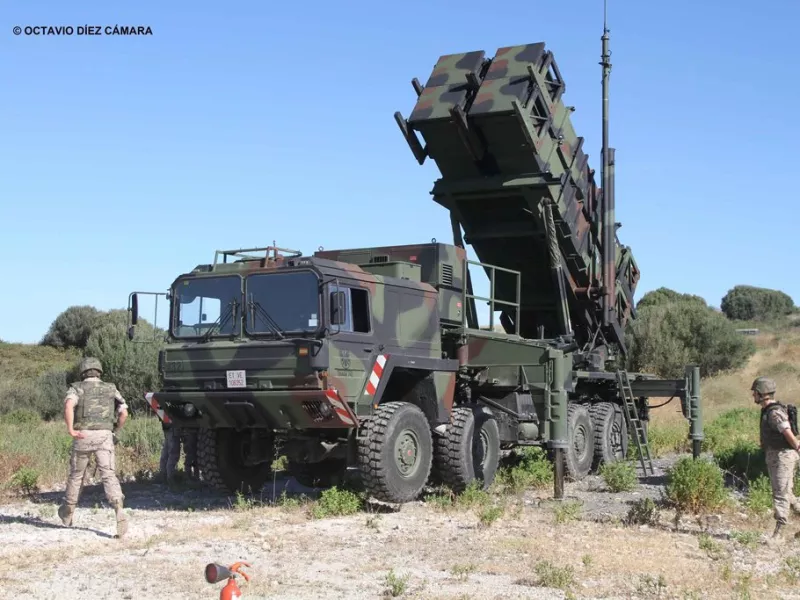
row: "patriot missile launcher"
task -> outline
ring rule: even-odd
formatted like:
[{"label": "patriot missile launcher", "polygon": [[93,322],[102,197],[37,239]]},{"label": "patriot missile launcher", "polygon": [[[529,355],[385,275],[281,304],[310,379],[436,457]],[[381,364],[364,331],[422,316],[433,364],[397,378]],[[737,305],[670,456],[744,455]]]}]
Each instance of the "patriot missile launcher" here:
[{"label": "patriot missile launcher", "polygon": [[[499,49],[491,59],[483,51],[441,56],[424,86],[413,80],[418,99],[407,121],[398,112],[394,116],[420,165],[429,158],[435,162],[442,175],[431,192],[435,201],[450,211],[456,245],[470,244],[481,261],[521,272],[520,335],[526,338],[572,338],[581,349],[575,353],[576,364],[591,370],[604,368],[606,362],[626,353],[624,328],[634,313],[634,296],[640,272],[630,249],[619,244],[613,206],[613,149],[609,150],[608,184],[599,190],[581,137],[576,134],[571,121],[572,107],[564,104],[565,84],[552,53],[541,42]],[[497,296],[514,297],[507,280],[494,282]],[[517,330],[510,312],[504,309],[500,318],[506,332]]]},{"label": "patriot missile launcher", "polygon": [[[633,297],[640,274],[630,249],[620,244],[614,219],[613,151],[607,147],[607,121],[604,117],[603,186],[599,190],[582,143],[570,123],[571,108],[564,105],[565,85],[552,53],[541,43],[502,48],[489,60],[483,51],[441,56],[425,85],[412,81],[418,99],[408,119],[394,115],[418,163],[432,158],[441,173],[432,190],[433,199],[449,211],[454,241],[318,251],[310,255],[273,247],[217,252],[214,260],[177,277],[169,290],[170,326],[159,362],[163,386],[146,397],[157,414],[177,427],[200,429],[199,456],[202,478],[225,490],[258,489],[271,475],[270,465],[279,453],[287,457],[291,473],[304,484],[332,485],[351,467],[356,467],[371,495],[384,501],[404,502],[417,498],[427,483],[442,481],[459,492],[475,481],[487,488],[492,483],[503,452],[522,446],[544,446],[554,460],[556,497],[562,497],[565,476],[579,480],[600,465],[625,458],[630,436],[636,445],[645,475],[653,472],[646,431],[650,397],[679,397],[696,457],[703,439],[698,367],[687,367],[684,378],[666,380],[628,372],[618,364],[626,355],[624,328],[635,315]],[[488,297],[473,293],[471,265],[489,278]],[[489,328],[479,325],[477,301],[489,304]],[[607,35],[603,35],[604,103],[607,89]],[[130,295],[131,324],[138,320],[138,295]],[[471,244],[479,260],[467,260],[466,244]]]}]

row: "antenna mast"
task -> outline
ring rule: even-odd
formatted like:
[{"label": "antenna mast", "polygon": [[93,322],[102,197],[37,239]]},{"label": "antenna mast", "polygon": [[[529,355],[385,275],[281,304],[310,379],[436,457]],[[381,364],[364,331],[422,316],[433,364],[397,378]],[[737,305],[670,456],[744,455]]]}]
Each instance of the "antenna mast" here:
[{"label": "antenna mast", "polygon": [[616,293],[615,287],[616,273],[616,246],[615,241],[616,235],[614,196],[614,178],[613,174],[614,156],[614,149],[609,148],[608,141],[609,118],[608,101],[608,86],[611,67],[609,45],[609,30],[607,24],[607,0],[604,0],[604,26],[602,39],[602,54],[601,58],[602,74],[602,196],[603,210],[602,239],[603,261],[603,290],[604,294],[603,311],[603,325],[608,326],[611,321],[611,314],[615,307]]}]

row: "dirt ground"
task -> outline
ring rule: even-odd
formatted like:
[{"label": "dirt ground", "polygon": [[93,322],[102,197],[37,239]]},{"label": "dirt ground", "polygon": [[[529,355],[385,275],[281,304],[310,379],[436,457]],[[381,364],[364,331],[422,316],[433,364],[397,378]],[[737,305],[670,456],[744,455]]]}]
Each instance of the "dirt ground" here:
[{"label": "dirt ground", "polygon": [[[305,506],[242,505],[227,497],[192,487],[172,491],[159,484],[124,484],[130,524],[128,535],[116,540],[113,512],[105,503],[101,485],[85,488],[72,528],[63,527],[55,513],[63,490],[56,489],[0,506],[0,588],[6,597],[79,599],[88,598],[217,598],[223,584],[209,585],[203,580],[205,564],[249,561],[251,582],[240,582],[246,598],[305,599],[373,599],[391,597],[428,599],[671,598],[800,598],[800,541],[770,542],[764,533],[772,531],[771,517],[756,518],[734,511],[702,520],[686,518],[676,525],[673,514],[662,508],[660,520],[652,526],[624,524],[631,502],[644,496],[660,499],[669,458],[655,461],[656,475],[642,481],[632,493],[607,492],[599,476],[568,485],[563,502],[552,501],[552,489],[529,491],[511,500],[498,520],[484,525],[477,509],[453,509],[422,501],[396,507],[377,505],[351,516],[314,518]],[[267,496],[308,490],[290,480],[273,482],[264,489]]]}]

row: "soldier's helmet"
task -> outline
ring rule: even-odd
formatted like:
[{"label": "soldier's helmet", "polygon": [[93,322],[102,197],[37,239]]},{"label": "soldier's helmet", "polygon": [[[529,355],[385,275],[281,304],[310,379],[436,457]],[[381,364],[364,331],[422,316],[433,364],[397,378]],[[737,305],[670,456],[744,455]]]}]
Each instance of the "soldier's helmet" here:
[{"label": "soldier's helmet", "polygon": [[752,385],[751,390],[763,395],[770,394],[774,394],[776,391],[776,385],[775,381],[769,378],[765,377],[759,377],[754,380]]},{"label": "soldier's helmet", "polygon": [[79,372],[82,377],[86,372],[92,370],[97,370],[101,375],[103,371],[101,362],[97,359],[92,357],[87,357],[82,360],[79,367]]}]

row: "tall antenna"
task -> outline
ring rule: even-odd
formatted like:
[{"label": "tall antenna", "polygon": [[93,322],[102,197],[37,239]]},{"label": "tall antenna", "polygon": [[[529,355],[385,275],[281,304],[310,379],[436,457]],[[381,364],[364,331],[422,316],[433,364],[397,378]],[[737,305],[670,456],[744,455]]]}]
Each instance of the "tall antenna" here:
[{"label": "tall antenna", "polygon": [[601,58],[602,74],[602,198],[603,208],[602,239],[603,261],[603,288],[604,292],[603,313],[603,325],[608,326],[611,320],[611,314],[615,306],[616,292],[615,288],[616,272],[615,224],[613,178],[614,150],[609,148],[608,141],[609,120],[608,99],[608,86],[611,67],[609,45],[609,31],[607,23],[607,0],[604,0],[604,25],[602,38],[602,54]]}]

